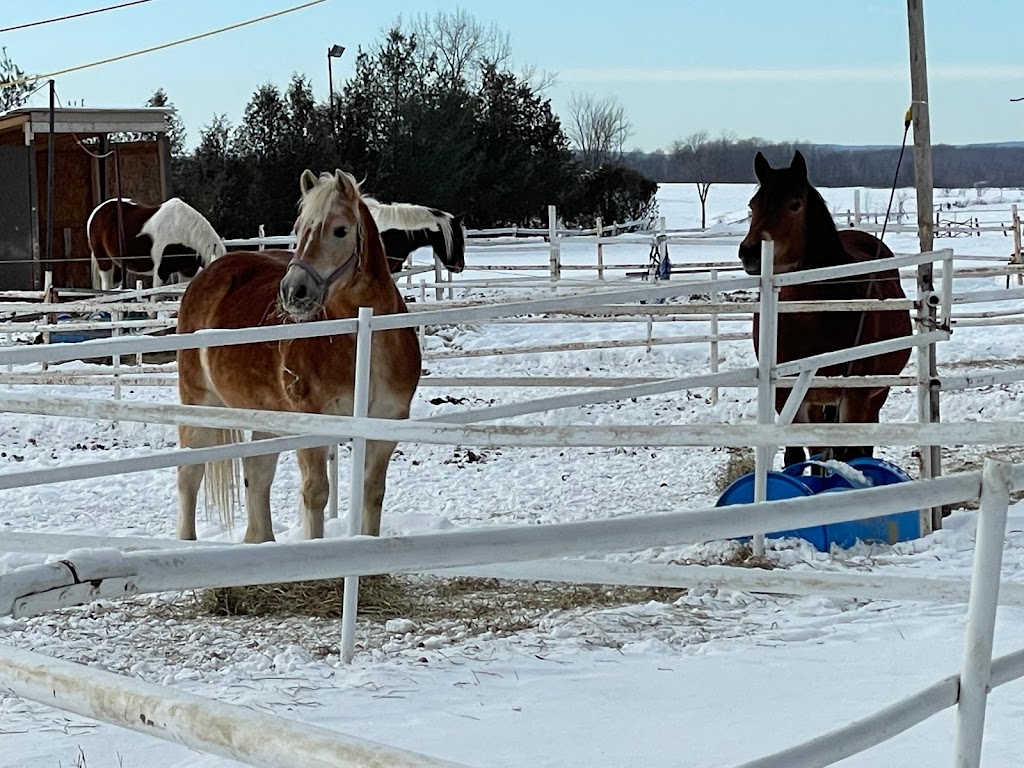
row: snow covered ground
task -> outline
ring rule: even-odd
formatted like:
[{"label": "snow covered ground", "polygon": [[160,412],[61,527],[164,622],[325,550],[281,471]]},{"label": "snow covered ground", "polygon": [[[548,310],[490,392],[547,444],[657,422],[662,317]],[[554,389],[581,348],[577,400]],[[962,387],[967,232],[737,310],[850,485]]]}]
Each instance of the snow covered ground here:
[{"label": "snow covered ground", "polygon": [[[426,610],[446,594],[437,578],[406,577],[396,580],[413,600],[390,628],[380,616],[359,622],[360,651],[351,667],[339,664],[339,622],[319,617],[211,617],[190,594],[101,603],[27,620],[0,620],[1,641],[475,766],[729,766],[771,752],[866,715],[960,669],[966,607],[819,598],[771,598],[736,592],[621,594],[494,584],[460,584],[460,611]],[[544,523],[671,511],[714,504],[727,452],[707,449],[495,449],[405,444],[392,462],[384,516],[384,535],[467,526]],[[0,492],[0,543],[3,529],[171,537],[174,529],[174,472],[166,471]],[[234,764],[0,694],[0,766],[225,766]],[[177,436],[169,427],[1,414],[0,472],[135,455],[175,446]],[[708,345],[698,344],[428,360],[430,376],[679,376],[708,370]],[[827,570],[884,570],[966,578],[970,573],[974,515],[962,509],[947,519],[944,529],[920,541],[821,554],[795,539],[774,544],[769,556],[778,567]],[[754,390],[726,388],[715,406],[704,390],[520,417],[521,424],[749,423],[755,419]],[[477,324],[428,334],[427,352],[644,337],[644,323]],[[1021,325],[957,329],[939,353],[943,372],[1019,367]],[[953,712],[949,711],[842,765],[931,766],[951,760]],[[674,264],[734,260],[752,185],[713,186],[708,221],[733,237],[671,248]],[[1024,686],[1018,681],[993,692],[986,722],[985,766],[1019,766]],[[942,395],[943,415],[950,420],[1021,420],[1024,383]],[[416,397],[414,417],[559,393],[562,389],[440,389],[423,386]],[[496,276],[471,267],[484,261],[523,266],[501,277],[544,277],[548,252],[543,244],[526,252],[521,247],[470,252],[464,281]],[[1011,203],[1024,201],[1020,190],[953,191],[937,199],[969,203],[950,214],[1006,224]],[[744,553],[732,542],[616,555],[641,562],[737,562]],[[295,460],[283,455],[274,488],[275,522],[281,540],[297,538]],[[694,227],[700,214],[694,187],[664,184],[658,198],[669,228]],[[1024,507],[1011,511],[1003,574],[1007,580],[1024,581]],[[1008,256],[1013,245],[1003,234],[936,240],[961,255]],[[1019,648],[1024,609],[1000,609],[995,653]],[[914,392],[894,387],[881,418],[895,422],[916,420]],[[551,296],[550,288],[460,288],[456,278],[455,298]],[[645,264],[648,248],[642,245],[606,245],[605,264]],[[721,344],[722,369],[753,365],[751,345],[745,340]],[[944,454],[949,469],[976,468],[984,449],[957,445]],[[595,246],[569,242],[562,245],[563,263],[595,264]],[[707,333],[705,322],[655,324],[656,338]],[[137,388],[124,396],[139,401],[175,402],[173,389]],[[835,212],[853,209],[852,189],[822,190]],[[1000,288],[1003,278],[957,279],[957,292]],[[45,559],[39,554],[0,554],[0,572]],[[878,451],[916,475],[916,461],[904,447]],[[200,538],[238,540],[243,532],[205,523]],[[886,191],[862,192],[862,210],[884,211]],[[916,251],[915,235],[886,236],[896,252]],[[51,392],[107,398],[108,389],[65,387]],[[746,322],[722,323],[722,331],[749,332]],[[995,453],[1020,461],[1022,452],[1012,447]],[[595,274],[580,270],[563,276],[592,280]],[[903,205],[913,215],[913,195]]]}]

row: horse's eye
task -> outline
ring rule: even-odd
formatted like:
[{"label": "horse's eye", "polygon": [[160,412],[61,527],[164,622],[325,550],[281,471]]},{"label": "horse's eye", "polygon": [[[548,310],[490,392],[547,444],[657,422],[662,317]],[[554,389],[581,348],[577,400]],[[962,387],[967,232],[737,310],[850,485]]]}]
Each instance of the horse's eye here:
[{"label": "horse's eye", "polygon": [[795,200],[790,203],[789,207],[790,211],[795,212],[793,213],[799,212],[802,206],[802,202],[798,200]]},{"label": "horse's eye", "polygon": [[333,232],[334,236],[340,238],[344,238],[347,233],[347,228],[343,226],[340,226],[335,228]]}]

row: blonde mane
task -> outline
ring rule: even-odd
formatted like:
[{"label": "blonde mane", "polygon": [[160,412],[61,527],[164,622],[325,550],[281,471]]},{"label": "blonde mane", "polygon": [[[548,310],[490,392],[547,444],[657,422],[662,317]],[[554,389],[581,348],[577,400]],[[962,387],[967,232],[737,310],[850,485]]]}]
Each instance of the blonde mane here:
[{"label": "blonde mane", "polygon": [[407,203],[386,204],[368,196],[363,198],[381,233],[390,229],[406,230],[427,229],[441,232],[444,240],[446,253],[452,253],[453,237],[450,214],[432,209],[425,206]]},{"label": "blonde mane", "polygon": [[141,227],[140,234],[148,235],[154,242],[171,243],[179,243],[195,250],[202,258],[204,266],[225,253],[226,249],[220,236],[205,217],[195,209],[176,196],[162,203],[154,214]]},{"label": "blonde mane", "polygon": [[[335,202],[342,195],[334,173],[325,172],[320,174],[317,184],[301,197],[299,203],[299,218],[312,223],[325,221],[328,217]],[[361,196],[358,183],[353,179],[357,196]]]}]

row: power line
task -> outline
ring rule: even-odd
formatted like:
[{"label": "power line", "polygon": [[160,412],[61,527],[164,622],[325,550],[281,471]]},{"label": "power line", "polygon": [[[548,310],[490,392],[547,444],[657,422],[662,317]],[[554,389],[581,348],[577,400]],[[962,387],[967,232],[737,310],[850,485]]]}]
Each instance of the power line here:
[{"label": "power line", "polygon": [[22,24],[0,29],[0,33],[4,33],[8,32],[32,27],[91,15],[149,2],[152,0],[133,0],[130,2],[125,2],[120,4],[63,16]]},{"label": "power line", "polygon": [[159,45],[93,62],[47,73],[27,76],[16,80],[0,82],[0,87],[13,86],[83,70],[102,65],[119,61],[202,39],[287,14],[326,2],[326,0],[311,0],[311,1],[279,11],[224,27]]}]

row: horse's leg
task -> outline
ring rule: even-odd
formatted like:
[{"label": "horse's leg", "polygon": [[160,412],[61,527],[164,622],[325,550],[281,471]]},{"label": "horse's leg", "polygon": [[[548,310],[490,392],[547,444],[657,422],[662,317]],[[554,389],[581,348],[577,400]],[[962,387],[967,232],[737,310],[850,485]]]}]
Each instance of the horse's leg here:
[{"label": "horse's leg", "polygon": [[[196,540],[195,521],[196,517],[197,495],[205,473],[205,464],[180,465],[177,470],[178,514],[177,536],[181,540]],[[218,445],[218,430],[189,426],[179,426],[179,444],[181,448],[203,448]]]},{"label": "horse's leg", "polygon": [[100,279],[100,288],[103,290],[112,290],[113,286],[114,263],[104,251],[97,249],[90,252],[92,264]]},{"label": "horse's leg", "polygon": [[301,475],[301,504],[303,532],[306,539],[323,538],[324,532],[324,510],[328,500],[329,488],[327,469],[328,448],[323,447],[297,450],[297,457]]},{"label": "horse's leg", "polygon": [[[805,461],[806,457],[803,447],[789,446],[784,447],[784,466],[788,466]],[[780,415],[792,390],[780,388],[776,390],[776,410]],[[804,423],[807,419],[802,417],[801,414],[806,414],[806,398],[802,403],[793,419],[793,423]]]},{"label": "horse's leg", "polygon": [[[257,543],[275,540],[271,518],[270,493],[276,470],[279,453],[243,458],[243,467],[247,514],[247,527],[244,539],[245,543]],[[253,431],[252,440],[272,438],[273,434]]]},{"label": "horse's leg", "polygon": [[[878,423],[880,411],[889,394],[888,388],[873,389],[847,389],[840,404],[838,418],[839,423]],[[858,457],[871,457],[873,453],[873,446],[852,446],[836,449],[835,453],[838,460],[846,462]]]},{"label": "horse's leg", "polygon": [[391,442],[367,441],[364,483],[364,498],[362,518],[362,534],[367,535],[379,536],[380,532],[382,505],[386,488],[386,475],[390,459],[398,443]]},{"label": "horse's leg", "polygon": [[164,282],[160,272],[160,266],[162,262],[163,253],[169,243],[154,239],[151,246],[150,253],[150,257],[152,264],[152,287],[157,288],[163,286]]}]

